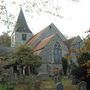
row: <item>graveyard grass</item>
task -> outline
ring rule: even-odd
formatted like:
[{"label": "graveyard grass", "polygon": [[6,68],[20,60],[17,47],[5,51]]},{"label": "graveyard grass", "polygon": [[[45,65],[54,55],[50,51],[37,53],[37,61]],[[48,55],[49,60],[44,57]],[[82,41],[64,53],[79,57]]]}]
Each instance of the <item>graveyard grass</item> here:
[{"label": "graveyard grass", "polygon": [[0,90],[5,90],[6,87],[2,85],[0,85]]},{"label": "graveyard grass", "polygon": [[63,79],[62,77],[62,82],[64,86],[64,89],[67,90],[78,90],[78,86],[76,85],[72,85],[72,81],[66,77],[64,77]]},{"label": "graveyard grass", "polygon": [[[71,80],[66,77],[64,77],[63,79],[62,77],[62,82],[64,86],[64,90],[78,90],[77,86],[78,87],[77,85],[72,85],[72,84]],[[55,84],[53,80],[49,79],[48,81],[43,81],[41,86],[41,90],[55,90]]]},{"label": "graveyard grass", "polygon": [[49,78],[48,80],[44,81],[42,81],[41,90],[55,90],[55,84],[53,80]]},{"label": "graveyard grass", "polygon": [[[41,86],[41,90],[55,90],[55,84],[54,79],[53,81],[50,77],[48,80],[42,81]],[[62,80],[62,82],[64,86],[64,90],[78,90],[77,87],[77,85],[72,85],[72,84],[71,80],[66,77],[63,77]],[[1,85],[0,86],[0,90],[4,90]]]}]

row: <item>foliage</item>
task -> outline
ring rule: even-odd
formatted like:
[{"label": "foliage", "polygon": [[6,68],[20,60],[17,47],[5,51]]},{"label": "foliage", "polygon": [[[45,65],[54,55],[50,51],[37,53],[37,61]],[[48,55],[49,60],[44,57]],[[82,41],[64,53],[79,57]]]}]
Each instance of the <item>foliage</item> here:
[{"label": "foliage", "polygon": [[[36,81],[36,76],[31,74],[29,76],[20,76],[20,77],[18,77],[18,79],[16,80],[18,83],[14,86],[15,87],[15,90],[18,90],[18,88],[19,88],[19,90],[35,90],[35,86],[34,85],[35,85],[35,81]],[[19,87],[18,86],[19,86]]]},{"label": "foliage", "polygon": [[67,59],[63,58],[62,59],[62,63],[64,74],[65,76],[67,72],[68,63]]},{"label": "foliage", "polygon": [[71,73],[76,79],[81,80],[85,80],[86,82],[87,78],[87,62],[89,64],[88,60],[89,62],[90,60],[90,53],[86,52],[85,53],[81,53],[81,55],[78,59],[79,66],[71,70],[73,71]]},{"label": "foliage", "polygon": [[84,40],[85,45],[84,46],[81,51],[81,53],[79,57],[78,58],[78,62],[79,64],[83,64],[88,63],[86,62],[90,60],[90,28],[87,32],[87,34],[88,34]]},{"label": "foliage", "polygon": [[[88,34],[84,41],[85,44],[81,52],[79,57],[78,58],[77,57],[79,66],[74,68],[74,70],[73,68],[71,73],[76,79],[81,80],[85,80],[86,82],[87,78],[87,62],[89,64],[88,60],[89,62],[90,60],[90,34],[89,34]],[[88,32],[90,33],[90,31]]]},{"label": "foliage", "polygon": [[86,41],[86,46],[85,44],[86,50],[86,51],[90,51],[90,41],[89,37]]},{"label": "foliage", "polygon": [[7,32],[4,32],[0,37],[0,45],[10,47],[11,43],[10,37]]},{"label": "foliage", "polygon": [[90,53],[86,52],[87,53],[81,53],[81,55],[78,59],[78,63],[80,64],[84,64],[90,60]]},{"label": "foliage", "polygon": [[16,49],[13,53],[12,55],[12,59],[13,61],[19,63],[17,64],[26,65],[34,65],[32,66],[37,67],[41,65],[41,57],[38,56],[33,54],[33,52],[30,47],[24,45],[22,46],[21,46],[17,48]]},{"label": "foliage", "polygon": [[77,67],[75,68],[71,71],[71,74],[76,78],[80,80],[81,78],[82,77],[83,77],[85,73],[85,69],[84,69],[81,67]]},{"label": "foliage", "polygon": [[90,52],[90,35],[88,34],[87,38],[85,40],[85,50],[86,52]]}]

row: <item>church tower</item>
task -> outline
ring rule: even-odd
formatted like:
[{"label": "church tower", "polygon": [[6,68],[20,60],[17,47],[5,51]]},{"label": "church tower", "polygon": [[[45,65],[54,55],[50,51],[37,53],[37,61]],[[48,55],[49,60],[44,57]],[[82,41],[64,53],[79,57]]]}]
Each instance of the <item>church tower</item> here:
[{"label": "church tower", "polygon": [[11,36],[11,47],[15,47],[25,44],[27,40],[31,38],[33,35],[33,34],[30,30],[28,26],[23,13],[22,9],[21,7],[20,11],[16,24]]}]

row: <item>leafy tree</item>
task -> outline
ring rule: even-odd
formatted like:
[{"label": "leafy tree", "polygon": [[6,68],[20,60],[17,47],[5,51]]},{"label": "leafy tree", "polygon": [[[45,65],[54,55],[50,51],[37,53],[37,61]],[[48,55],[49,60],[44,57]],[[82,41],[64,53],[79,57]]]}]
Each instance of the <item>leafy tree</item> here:
[{"label": "leafy tree", "polygon": [[62,63],[64,74],[65,76],[67,73],[68,62],[67,59],[63,58],[62,59]]},{"label": "leafy tree", "polygon": [[84,48],[85,52],[90,52],[90,28],[87,32],[88,35],[86,36],[85,41],[85,47]]},{"label": "leafy tree", "polygon": [[74,68],[71,72],[71,76],[72,74],[75,78],[76,79],[80,81],[83,80],[85,80],[86,74],[86,67],[79,67],[81,66]]},{"label": "leafy tree", "polygon": [[87,63],[90,59],[90,53],[86,52],[87,53],[81,53],[81,55],[78,59],[79,66],[81,64],[83,64]]},{"label": "leafy tree", "polygon": [[0,37],[0,45],[10,47],[11,46],[11,42],[10,37],[7,32],[3,32],[3,33]]},{"label": "leafy tree", "polygon": [[[80,55],[81,56],[77,57],[79,65],[79,66],[73,69],[71,73],[75,78],[81,81],[82,81],[82,80],[87,82],[87,88],[89,88],[90,88],[89,85],[90,87],[89,82],[90,84],[90,74],[89,76],[87,70],[90,69],[90,31],[89,29],[88,34],[84,41],[85,44],[80,53]],[[90,89],[86,89],[88,90]]]},{"label": "leafy tree", "polygon": [[85,43],[83,48],[82,49],[79,57],[78,58],[78,62],[79,64],[83,64],[87,63],[90,59],[90,29],[86,32],[87,34],[87,35],[85,39],[84,38],[84,43]]},{"label": "leafy tree", "polygon": [[19,47],[15,49],[15,50],[12,54],[12,58],[10,62],[13,63],[17,63],[21,65],[30,65],[32,73],[33,71],[34,73],[35,68],[39,67],[41,64],[41,57],[33,54],[33,52],[30,47],[22,45],[22,46]]}]

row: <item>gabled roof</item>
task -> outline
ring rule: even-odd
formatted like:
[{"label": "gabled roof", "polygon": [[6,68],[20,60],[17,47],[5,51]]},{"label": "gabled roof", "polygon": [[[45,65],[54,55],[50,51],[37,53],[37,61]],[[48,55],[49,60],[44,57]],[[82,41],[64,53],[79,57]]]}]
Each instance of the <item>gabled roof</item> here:
[{"label": "gabled roof", "polygon": [[29,45],[36,41],[44,31],[43,29],[42,31],[41,31],[35,35],[26,42],[27,45]]},{"label": "gabled roof", "polygon": [[15,31],[19,32],[23,32],[32,33],[29,28],[25,19],[25,17],[23,13],[22,9],[21,7],[20,12],[16,23],[13,33]]},{"label": "gabled roof", "polygon": [[[34,45],[34,47],[42,40],[45,39],[45,38],[57,33],[60,36],[61,39],[66,40],[66,39],[63,35],[52,22],[51,24],[35,35],[32,38],[28,40],[26,44],[28,45],[32,45],[35,44],[37,42],[37,44],[36,45]],[[38,42],[37,42],[38,41]]]},{"label": "gabled roof", "polygon": [[70,49],[71,46],[77,43],[82,41],[83,40],[79,37],[81,36],[77,36],[72,38],[71,38],[66,41],[64,41],[64,42],[68,49]]},{"label": "gabled roof", "polygon": [[69,50],[71,46],[73,41],[76,37],[74,37],[69,39],[65,41],[64,42],[64,43],[67,47]]},{"label": "gabled roof", "polygon": [[77,43],[82,42],[82,40],[80,36],[78,36],[73,40],[72,45],[73,45]]},{"label": "gabled roof", "polygon": [[42,40],[33,50],[35,55],[40,55],[40,54],[43,50],[48,44],[55,35],[56,34],[52,35]]},{"label": "gabled roof", "polygon": [[42,40],[34,49],[34,51],[37,51],[43,49],[51,40],[55,35],[56,34],[52,35]]}]

